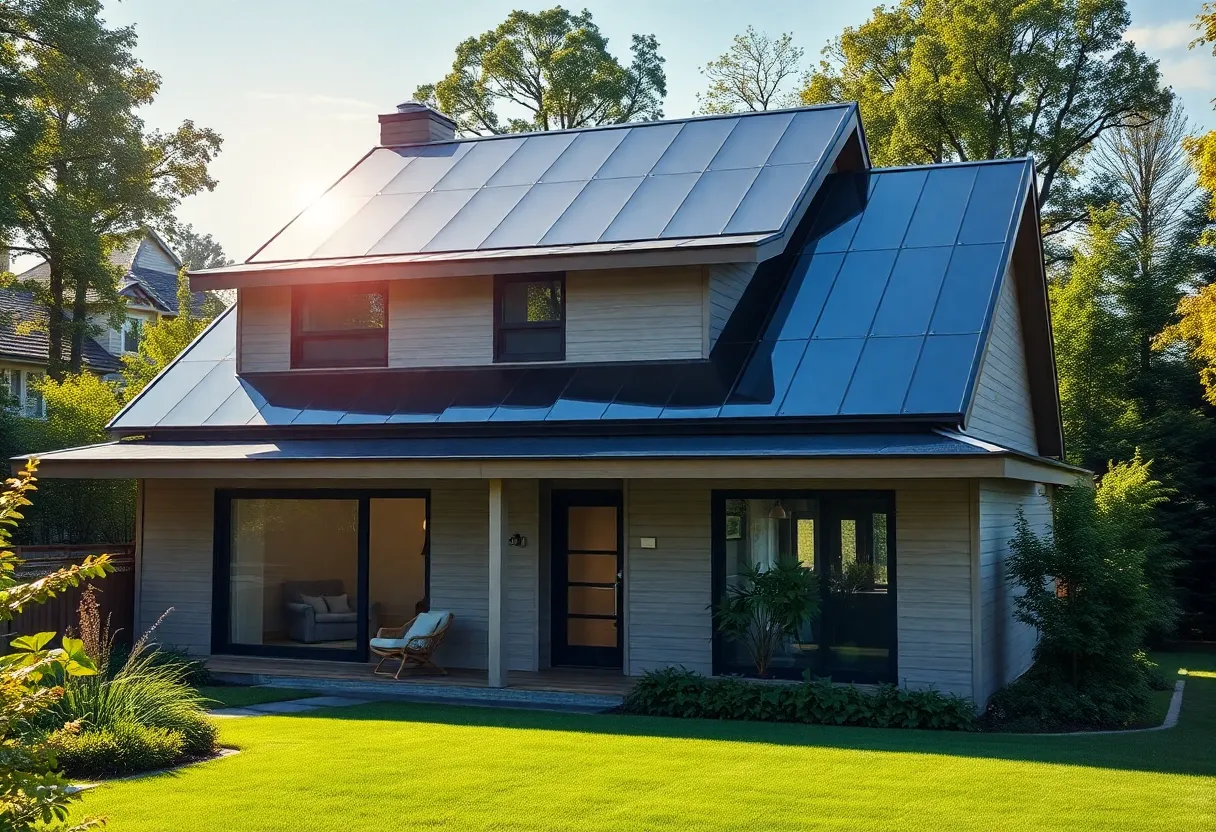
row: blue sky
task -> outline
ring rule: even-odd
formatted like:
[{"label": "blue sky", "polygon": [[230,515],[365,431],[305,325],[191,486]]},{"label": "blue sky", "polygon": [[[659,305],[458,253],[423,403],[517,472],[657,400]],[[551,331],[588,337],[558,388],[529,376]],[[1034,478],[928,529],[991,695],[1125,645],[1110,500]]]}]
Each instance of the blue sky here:
[{"label": "blue sky", "polygon": [[[376,115],[409,98],[418,84],[439,79],[450,67],[456,43],[497,25],[513,7],[544,8],[555,3],[450,0],[442,3],[405,0],[124,0],[107,4],[105,15],[112,24],[135,24],[140,38],[137,55],[164,78],[161,95],[144,115],[151,127],[170,128],[186,118],[221,131],[226,145],[211,170],[220,183],[214,192],[188,198],[179,212],[183,219],[216,236],[235,259],[243,260],[377,141]],[[704,83],[697,69],[726,49],[732,36],[750,25],[771,33],[790,31],[810,57],[844,27],[864,22],[875,2],[851,0],[576,0],[567,6],[589,8],[617,54],[625,58],[631,32],[656,34],[665,58],[669,88],[665,111],[670,118],[690,114]],[[1216,125],[1210,98],[1216,97],[1216,58],[1204,50],[1186,50],[1201,0],[1131,0],[1132,39],[1161,62],[1165,79],[1180,94],[1193,120],[1204,126]]]}]

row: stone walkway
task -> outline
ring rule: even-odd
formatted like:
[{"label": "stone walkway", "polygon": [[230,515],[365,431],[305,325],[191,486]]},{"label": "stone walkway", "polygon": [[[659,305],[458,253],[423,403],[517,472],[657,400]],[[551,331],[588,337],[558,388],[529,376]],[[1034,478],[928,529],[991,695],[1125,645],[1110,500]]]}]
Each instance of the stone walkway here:
[{"label": "stone walkway", "polygon": [[324,708],[344,707],[365,704],[372,700],[349,697],[324,695],[292,700],[265,703],[240,707],[222,708],[210,711],[210,715],[218,717],[241,717],[267,715],[297,714]]}]

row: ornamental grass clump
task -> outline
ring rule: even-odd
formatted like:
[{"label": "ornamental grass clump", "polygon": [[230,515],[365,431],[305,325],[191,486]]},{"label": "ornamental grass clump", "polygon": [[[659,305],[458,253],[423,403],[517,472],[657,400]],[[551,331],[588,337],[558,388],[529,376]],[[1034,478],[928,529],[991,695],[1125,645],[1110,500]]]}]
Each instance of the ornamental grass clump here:
[{"label": "ornamental grass clump", "polygon": [[160,620],[123,656],[115,650],[113,637],[97,615],[95,598],[87,591],[82,597],[79,614],[82,641],[92,648],[98,675],[67,679],[61,696],[42,716],[39,723],[48,732],[48,743],[56,752],[64,771],[72,776],[95,777],[121,775],[165,767],[212,754],[216,749],[217,730],[206,714],[206,700],[189,683],[193,668],[189,662],[162,655],[149,640]]}]

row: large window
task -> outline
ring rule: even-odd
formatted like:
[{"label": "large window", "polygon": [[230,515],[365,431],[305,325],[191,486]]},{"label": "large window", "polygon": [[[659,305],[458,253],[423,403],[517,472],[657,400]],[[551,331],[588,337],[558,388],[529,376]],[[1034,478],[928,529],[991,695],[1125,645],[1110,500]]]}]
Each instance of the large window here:
[{"label": "large window", "polygon": [[216,495],[221,531],[217,537],[214,651],[271,655],[303,655],[356,660],[366,659],[368,639],[381,627],[399,627],[427,607],[428,503],[425,492],[321,491],[230,491]]},{"label": "large window", "polygon": [[501,362],[559,361],[565,358],[565,308],[564,275],[499,275],[495,283],[495,360]]},{"label": "large window", "polygon": [[137,318],[129,317],[124,321],[123,338],[123,352],[137,352],[143,336],[143,321]]},{"label": "large window", "polygon": [[292,341],[292,368],[382,367],[387,365],[387,289],[384,283],[296,287],[293,294]]},{"label": "large window", "polygon": [[[896,681],[893,498],[889,493],[780,491],[776,492],[714,492],[714,599],[721,598],[729,587],[742,580],[743,567],[765,568],[780,563],[796,562],[814,571],[819,578],[820,614],[800,624],[796,635],[784,641],[769,670],[777,677],[798,678],[805,672],[842,681],[869,682]],[[714,632],[715,672],[750,675],[756,672],[743,645]]]}]

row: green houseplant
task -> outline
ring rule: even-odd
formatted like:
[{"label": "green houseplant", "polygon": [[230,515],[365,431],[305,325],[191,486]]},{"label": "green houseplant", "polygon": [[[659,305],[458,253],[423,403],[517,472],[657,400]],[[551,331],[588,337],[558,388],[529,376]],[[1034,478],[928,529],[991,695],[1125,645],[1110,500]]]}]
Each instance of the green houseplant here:
[{"label": "green houseplant", "polygon": [[713,609],[716,625],[721,633],[742,643],[755,665],[758,675],[765,676],[774,655],[785,641],[797,637],[799,627],[819,614],[820,596],[818,577],[813,571],[796,562],[785,562],[762,568],[758,566],[744,566],[739,573],[742,580],[727,588],[726,594]]}]

